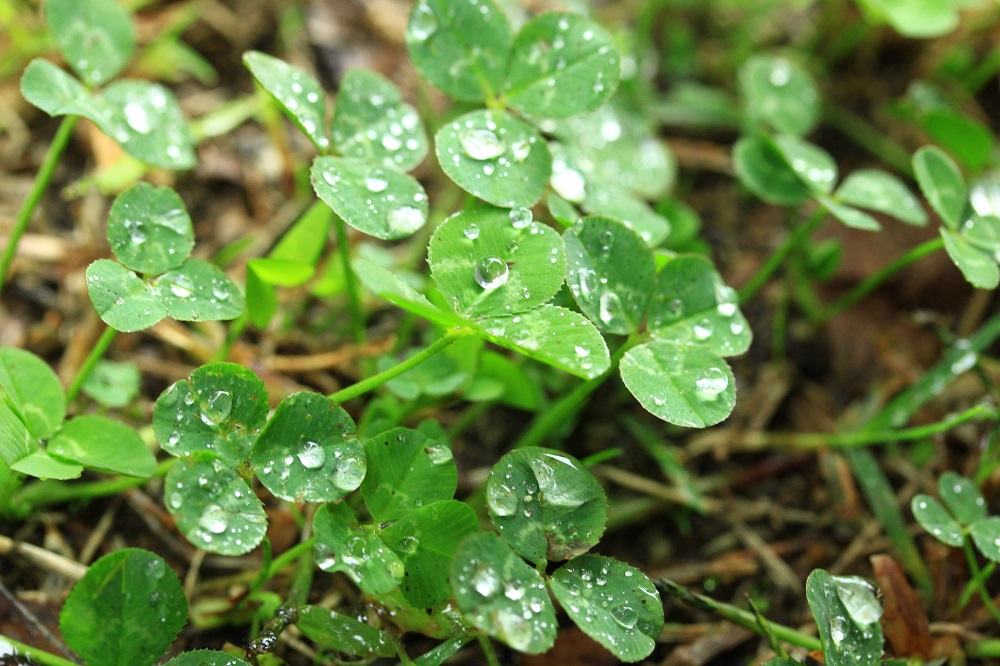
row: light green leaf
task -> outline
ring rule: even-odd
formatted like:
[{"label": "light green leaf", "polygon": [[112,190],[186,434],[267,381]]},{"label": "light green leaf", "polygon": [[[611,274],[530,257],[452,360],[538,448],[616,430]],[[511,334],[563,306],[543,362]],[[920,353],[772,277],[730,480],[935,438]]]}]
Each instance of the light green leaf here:
[{"label": "light green leaf", "polygon": [[532,310],[515,315],[499,316],[481,319],[477,323],[482,335],[491,342],[583,378],[588,379],[601,375],[609,368],[610,360],[607,345],[597,328],[585,317],[574,311],[551,305],[543,305]]},{"label": "light green leaf", "polygon": [[478,628],[520,652],[531,654],[539,654],[552,648],[558,627],[553,606],[540,573],[521,560],[499,537],[491,533],[480,533],[467,538],[461,542],[455,552],[451,567],[451,585],[458,607]]},{"label": "light green leaf", "polygon": [[657,340],[630,349],[624,356],[620,364],[621,376],[626,386],[645,408],[660,419],[685,427],[703,428],[720,422],[728,417],[735,403],[735,382],[728,365],[709,348],[693,347]]},{"label": "light green leaf", "polygon": [[326,109],[323,89],[317,80],[301,69],[269,55],[256,51],[250,51],[243,54],[243,62],[263,88],[275,99],[311,141],[322,151],[329,147],[330,142],[326,135]]},{"label": "light green leaf", "polygon": [[367,594],[383,594],[397,587],[404,576],[404,565],[397,555],[387,546],[378,535],[367,529],[361,527],[348,506],[343,503],[325,503],[315,514],[313,525],[316,542],[314,550],[316,562],[320,569],[331,572],[338,571],[345,573]]},{"label": "light green leaf", "polygon": [[194,234],[191,219],[179,195],[169,187],[155,187],[143,181],[117,196],[110,210],[107,226],[108,239],[115,257],[128,268],[143,274],[159,275],[182,264],[194,247]]},{"label": "light green leaf", "polygon": [[937,485],[942,502],[961,525],[967,526],[987,516],[986,501],[973,481],[950,470],[943,473],[938,480]]},{"label": "light green leaf", "polygon": [[[581,216],[574,205],[557,194],[551,192],[546,198],[546,202],[549,212],[556,221],[564,226],[570,226],[578,221]],[[553,170],[555,167],[555,161],[553,161]]]},{"label": "light green leaf", "polygon": [[435,229],[428,248],[428,261],[434,281],[457,313],[467,317],[517,314],[547,302],[557,293],[565,275],[566,258],[561,237],[550,227],[531,220],[531,213],[526,209],[503,210],[490,207],[481,207],[458,212]]},{"label": "light green leaf", "polygon": [[132,403],[138,394],[140,387],[141,377],[138,367],[132,362],[117,362],[101,360],[97,364],[82,386],[82,391],[102,406],[112,408],[119,408],[124,407]]},{"label": "light green leaf", "polygon": [[530,125],[503,111],[479,110],[466,114],[441,127],[435,138],[437,159],[447,176],[462,188],[477,197],[500,207],[531,206],[540,199],[551,171],[551,160],[545,141]]},{"label": "light green leaf", "polygon": [[446,312],[436,307],[421,294],[404,281],[396,274],[366,259],[359,257],[352,261],[352,265],[361,283],[372,292],[407,311],[446,328],[452,326],[462,324],[464,320],[450,312]]},{"label": "light green leaf", "polygon": [[945,149],[963,164],[974,171],[979,171],[989,163],[996,149],[997,142],[992,128],[985,124],[966,115],[959,110],[944,107],[931,109],[917,115],[919,124],[936,143]]},{"label": "light green leaf", "polygon": [[166,306],[168,315],[180,321],[204,321],[231,320],[242,314],[245,308],[245,297],[234,282],[220,269],[214,265],[200,259],[189,258],[180,267],[169,271],[156,279],[154,288],[157,298]]},{"label": "light green leaf", "polygon": [[183,653],[166,662],[163,666],[250,666],[250,664],[244,660],[233,656],[226,652],[210,650],[196,650]]},{"label": "light green leaf", "polygon": [[126,424],[97,415],[80,415],[67,422],[49,441],[47,449],[50,454],[99,472],[146,478],[153,475],[156,465],[156,459],[137,432]]},{"label": "light green leaf", "polygon": [[475,3],[446,0],[419,0],[411,12],[406,33],[406,41],[413,64],[424,77],[448,95],[459,100],[476,101],[494,98],[499,91],[505,72],[509,50],[512,42],[511,27],[504,13],[490,0],[479,0]]},{"label": "light green leaf", "polygon": [[514,39],[503,96],[511,106],[524,114],[538,118],[561,118],[596,109],[614,93],[620,80],[620,58],[612,38],[604,29],[581,15],[550,11],[526,23]]},{"label": "light green leaf", "polygon": [[114,78],[127,64],[135,48],[135,39],[131,15],[114,0],[48,0],[45,5],[46,22],[64,58],[82,80],[91,86],[99,86]]},{"label": "light green leaf", "polygon": [[657,247],[667,238],[671,230],[670,223],[666,218],[652,210],[648,204],[637,197],[625,192],[611,190],[599,186],[590,188],[590,192],[582,207],[590,214],[613,218],[619,220],[629,228],[638,233],[648,246]]},{"label": "light green leaf", "polygon": [[[36,449],[9,466],[13,471],[43,479],[64,480],[78,478],[84,469],[80,465],[56,458],[50,455],[45,450]],[[4,408],[0,406],[0,412]]]},{"label": "light green leaf", "polygon": [[171,91],[160,84],[137,81],[122,80],[113,83],[102,91],[102,97],[112,112],[107,121],[100,124],[102,131],[120,143],[130,155],[153,166],[176,170],[193,168],[197,160],[193,140],[177,99]]},{"label": "light green leaf", "polygon": [[797,137],[789,135],[780,135],[774,138],[774,143],[779,153],[803,183],[815,194],[830,194],[837,177],[837,167],[835,161],[826,151],[811,143]]},{"label": "light green leaf", "polygon": [[406,570],[406,574],[400,585],[403,597],[416,608],[430,608],[439,604],[452,595],[448,579],[451,560],[457,545],[463,538],[479,531],[479,524],[473,509],[465,503],[453,500],[445,500],[422,506],[417,504],[382,531],[381,536],[385,543],[401,558]]},{"label": "light green leaf", "polygon": [[1000,262],[1000,217],[992,215],[987,216],[974,215],[965,222],[963,229],[964,234],[969,243],[985,252],[992,254],[995,260]]},{"label": "light green leaf", "polygon": [[956,164],[945,152],[934,146],[924,146],[914,154],[912,162],[916,178],[922,192],[947,227],[952,230],[957,230],[964,221],[968,195],[964,179]]},{"label": "light green leaf", "polygon": [[66,402],[64,391],[56,374],[46,362],[28,351],[10,347],[0,347],[0,402],[5,397],[20,415],[34,439],[47,439],[57,430],[65,418]]},{"label": "light green leaf", "polygon": [[588,554],[577,557],[556,571],[550,580],[551,591],[569,616],[580,629],[625,662],[635,662],[650,655],[663,628],[664,618],[663,606],[655,586],[640,570],[612,558]]},{"label": "light green leaf", "polygon": [[768,203],[791,206],[799,204],[809,199],[812,195],[810,189],[802,182],[770,140],[762,136],[740,138],[736,143],[733,150],[734,170],[741,183],[757,196]]},{"label": "light green leaf", "polygon": [[91,93],[75,78],[47,60],[35,59],[26,67],[21,80],[21,91],[26,100],[51,116],[78,115],[100,124],[110,112],[102,100]]},{"label": "light green leaf", "polygon": [[314,160],[311,171],[311,179],[314,190],[342,219],[357,230],[384,240],[393,240],[408,237],[421,228],[427,220],[428,204],[423,188],[413,177],[390,168],[382,168],[372,161],[321,156]]},{"label": "light green leaf", "polygon": [[942,36],[952,31],[959,23],[958,4],[952,0],[859,0],[859,4],[874,14],[886,20],[899,32],[907,37],[926,38]]},{"label": "light green leaf", "polygon": [[1000,563],[1000,517],[992,516],[978,520],[971,525],[970,530],[970,535],[978,550],[990,561]]},{"label": "light green leaf", "polygon": [[451,449],[447,442],[429,438],[418,431],[405,428],[395,428],[367,440],[364,445],[369,471],[360,487],[360,492],[371,515],[379,524],[399,519],[414,508],[453,498],[457,487],[457,473]]},{"label": "light green leaf", "polygon": [[261,280],[270,285],[286,287],[300,286],[313,277],[315,270],[313,266],[304,262],[286,259],[277,259],[269,257],[248,260],[248,265]]},{"label": "light green leaf", "polygon": [[567,255],[567,271],[566,282],[575,300],[585,314],[602,329],[610,333],[629,334],[638,331],[644,320],[656,277],[656,264],[651,251],[640,236],[618,221],[601,217],[585,217],[563,234]]},{"label": "light green leaf", "polygon": [[388,80],[373,71],[356,69],[347,72],[341,81],[331,131],[332,143],[342,156],[370,160],[405,171],[413,169],[424,159],[428,149],[428,139],[419,116],[413,107],[403,101],[398,89]]},{"label": "light green leaf", "polygon": [[131,332],[142,330],[155,324],[167,315],[167,308],[161,301],[156,292],[132,271],[114,261],[106,259],[99,259],[91,264],[86,271],[88,291],[92,302],[98,314],[105,323],[118,331]]},{"label": "light green leaf", "polygon": [[488,508],[492,519],[504,540],[519,554],[534,563],[569,559],[587,551],[597,543],[603,533],[607,516],[607,499],[596,479],[576,458],[555,450],[528,446],[506,454],[494,467],[487,481],[486,491]]},{"label": "light green leaf", "polygon": [[810,609],[815,619],[822,643],[825,663],[829,666],[855,666],[859,664],[877,664],[883,652],[883,635],[879,622],[861,623],[853,619],[839,596],[837,584],[827,572],[818,568],[810,574],[806,583],[806,594]]},{"label": "light green leaf", "polygon": [[74,586],[61,611],[59,622],[61,632],[68,646],[88,663],[112,666],[147,666],[157,662],[186,623],[188,608],[183,589],[177,576],[157,554],[137,548],[124,548],[105,555],[91,565],[85,575]]},{"label": "light green leaf", "polygon": [[174,516],[178,528],[194,546],[207,551],[225,555],[241,555],[254,549],[263,539],[267,528],[267,519],[260,501],[243,478],[220,458],[211,453],[199,452],[181,458],[170,469],[164,483],[165,503],[169,512]]},{"label": "light green leaf", "polygon": [[318,606],[308,605],[299,610],[298,617],[295,623],[306,637],[325,648],[336,650],[345,654],[357,656],[391,657],[396,655],[392,643],[382,630],[378,629],[347,615]]},{"label": "light green leaf", "polygon": [[817,199],[829,213],[846,226],[853,228],[862,230],[877,231],[881,229],[881,224],[872,216],[858,209],[839,202],[829,197],[822,195],[818,195]]},{"label": "light green leaf", "polygon": [[943,543],[956,547],[961,546],[964,542],[964,535],[960,526],[948,512],[941,503],[932,497],[924,494],[917,494],[911,501],[911,509],[915,518],[919,524],[933,536]]},{"label": "light green leaf", "polygon": [[739,355],[748,350],[752,340],[752,334],[748,323],[738,306],[739,298],[735,291],[723,282],[710,260],[698,255],[682,255],[671,260],[660,270],[648,317],[648,327],[655,338],[681,345],[690,344],[704,346],[723,356]]},{"label": "light green leaf", "polygon": [[[541,401],[541,392],[537,379],[527,373],[522,365],[516,363],[504,355],[485,349],[480,357],[474,381],[488,381],[498,383],[501,387],[497,395],[488,399],[514,408],[526,411],[536,411]],[[474,400],[467,389],[463,396],[468,400]]]},{"label": "light green leaf", "polygon": [[153,414],[154,432],[162,448],[172,455],[179,457],[201,451],[212,452],[233,467],[241,466],[249,457],[252,444],[263,427],[269,411],[267,391],[262,381],[250,370],[234,363],[220,363],[202,366],[192,372],[189,379],[178,381],[163,392],[156,402]]},{"label": "light green leaf", "polygon": [[1000,269],[995,259],[975,246],[964,236],[943,227],[939,229],[943,239],[946,251],[952,261],[961,271],[966,280],[974,286],[981,289],[995,289],[1000,283]]},{"label": "light green leaf", "polygon": [[922,205],[899,178],[884,171],[872,169],[857,170],[847,176],[836,191],[835,198],[843,203],[879,212],[916,226],[926,226],[928,219]]},{"label": "light green leaf", "polygon": [[778,132],[798,136],[808,134],[815,126],[819,118],[820,101],[815,82],[807,71],[797,63],[781,55],[758,54],[751,57],[739,70],[740,91],[745,99],[747,114],[757,122],[764,123]]},{"label": "light green leaf", "polygon": [[13,468],[16,464],[39,450],[37,438],[33,437],[24,423],[9,403],[0,399],[0,456],[7,465]]},{"label": "light green leaf", "polygon": [[254,443],[250,460],[262,484],[277,496],[292,501],[322,502],[336,500],[357,489],[366,474],[366,462],[364,448],[354,435],[355,425],[349,414],[337,404],[320,394],[302,392],[293,394],[281,402]]}]

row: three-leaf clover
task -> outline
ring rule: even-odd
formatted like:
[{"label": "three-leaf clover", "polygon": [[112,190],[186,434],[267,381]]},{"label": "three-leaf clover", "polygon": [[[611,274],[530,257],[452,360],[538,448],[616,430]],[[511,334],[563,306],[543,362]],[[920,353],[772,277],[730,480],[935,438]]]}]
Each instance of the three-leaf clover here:
[{"label": "three-leaf clover", "polygon": [[947,471],[938,478],[938,489],[941,501],[925,494],[918,494],[911,501],[911,508],[918,523],[933,536],[941,542],[954,547],[964,546],[967,537],[971,537],[972,542],[985,557],[993,562],[1000,562],[1000,517],[988,515],[985,499],[972,481],[954,472]]}]

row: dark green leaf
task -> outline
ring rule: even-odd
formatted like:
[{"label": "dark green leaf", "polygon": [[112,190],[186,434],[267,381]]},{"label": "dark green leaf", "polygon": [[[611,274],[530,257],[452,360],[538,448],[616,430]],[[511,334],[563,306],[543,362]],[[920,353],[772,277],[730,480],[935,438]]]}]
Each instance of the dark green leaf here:
[{"label": "dark green leaf", "polygon": [[153,166],[175,170],[193,168],[196,162],[193,140],[177,99],[170,90],[159,84],[137,81],[122,80],[109,85],[102,93],[105,102],[112,112],[107,121],[100,124],[102,130],[112,138],[119,142],[130,155]]},{"label": "dark green leaf", "polygon": [[168,315],[180,321],[204,321],[231,320],[242,314],[245,308],[245,297],[234,282],[220,269],[214,265],[196,258],[189,258],[178,268],[168,271],[155,280],[154,290],[158,299],[166,306]]},{"label": "dark green leaf", "polygon": [[757,196],[768,203],[783,205],[797,205],[809,199],[812,195],[811,191],[798,177],[771,141],[759,136],[742,138],[736,142],[733,151],[734,170],[741,183]]},{"label": "dark green leaf", "polygon": [[981,289],[995,289],[1000,283],[1000,269],[994,258],[974,245],[964,236],[943,227],[939,230],[944,242],[944,246],[950,258],[961,271],[966,280],[974,286]]},{"label": "dark green leaf", "polygon": [[404,576],[404,565],[397,555],[384,543],[380,537],[368,529],[362,528],[348,506],[343,503],[326,503],[316,512],[313,524],[316,541],[314,552],[317,565],[325,571],[340,571],[346,574],[367,594],[382,594],[396,588]]},{"label": "dark green leaf", "polygon": [[814,128],[819,118],[820,101],[815,84],[808,72],[796,63],[783,56],[756,54],[740,67],[739,76],[740,88],[746,103],[747,112],[754,120],[767,124],[777,132],[800,136],[807,134]]},{"label": "dark green leaf", "polygon": [[28,351],[10,347],[0,347],[0,402],[5,397],[20,415],[34,439],[47,439],[57,430],[65,418],[66,406],[65,395],[61,384],[55,373],[47,363]]},{"label": "dark green leaf", "polygon": [[810,574],[806,583],[806,595],[812,613],[815,619],[822,643],[825,662],[828,666],[855,666],[859,664],[876,664],[883,653],[883,636],[879,622],[860,623],[853,619],[839,596],[837,583],[825,570],[817,569]]},{"label": "dark green leaf", "polygon": [[967,204],[967,192],[964,179],[956,164],[945,152],[935,146],[924,146],[914,154],[912,162],[917,181],[923,194],[948,228],[955,230],[963,223]]},{"label": "dark green leaf", "polygon": [[354,656],[391,657],[396,655],[391,642],[384,632],[345,614],[317,606],[308,605],[300,610],[295,624],[306,637],[323,647]]},{"label": "dark green leaf", "polygon": [[45,5],[46,21],[63,57],[83,81],[92,86],[99,86],[114,78],[127,64],[135,48],[135,39],[131,16],[114,0],[48,0]]},{"label": "dark green leaf", "polygon": [[364,445],[370,471],[362,483],[360,491],[370,514],[377,522],[382,523],[401,518],[414,509],[441,500],[453,499],[457,486],[457,472],[448,442],[428,438],[418,431],[404,428],[396,428],[365,441]]},{"label": "dark green leaf", "polygon": [[86,270],[88,291],[92,302],[98,314],[105,323],[118,331],[131,332],[142,330],[155,324],[167,315],[167,309],[153,289],[133,272],[114,261],[106,259],[99,259],[91,264]]},{"label": "dark green leaf", "polygon": [[978,520],[971,525],[970,530],[970,535],[978,550],[990,561],[1000,563],[1000,517],[992,516]]},{"label": "dark green leaf", "polygon": [[843,203],[879,212],[916,226],[926,226],[928,217],[921,204],[900,179],[886,172],[872,169],[856,171],[847,176],[836,191],[836,199]]},{"label": "dark green leaf", "polygon": [[366,259],[360,257],[353,260],[352,265],[361,283],[374,293],[405,310],[443,327],[447,327],[461,324],[463,320],[450,312],[446,312],[436,307],[421,294],[404,281],[396,274]]},{"label": "dark green leaf", "polygon": [[937,484],[941,499],[951,514],[961,525],[966,526],[986,517],[987,512],[985,499],[973,481],[950,470],[943,473],[939,478]]},{"label": "dark green leaf", "polygon": [[941,503],[932,497],[924,494],[917,494],[911,501],[911,509],[915,518],[919,524],[933,536],[942,542],[955,547],[961,546],[964,542],[964,535],[960,526],[948,512]]},{"label": "dark green leaf", "polygon": [[330,142],[326,135],[326,110],[324,93],[318,81],[304,71],[279,59],[257,51],[248,51],[243,56],[243,62],[263,88],[276,100],[312,142],[321,150],[327,149]]},{"label": "dark green leaf", "polygon": [[89,469],[110,474],[117,474],[145,478],[152,475],[156,466],[156,459],[135,430],[123,423],[97,415],[80,415],[67,422],[49,441],[47,449],[49,453],[69,461],[80,464]]},{"label": "dark green leaf", "polygon": [[21,80],[21,91],[25,99],[51,116],[79,115],[99,124],[111,113],[102,100],[94,96],[76,79],[49,61],[37,59],[31,62],[25,70]]},{"label": "dark green leaf", "polygon": [[107,235],[112,250],[119,261],[127,267],[139,273],[157,275],[179,266],[187,259],[194,246],[194,236],[192,223],[182,200],[175,191],[167,187],[156,188],[147,183],[139,183],[118,196],[112,205],[108,220]]}]

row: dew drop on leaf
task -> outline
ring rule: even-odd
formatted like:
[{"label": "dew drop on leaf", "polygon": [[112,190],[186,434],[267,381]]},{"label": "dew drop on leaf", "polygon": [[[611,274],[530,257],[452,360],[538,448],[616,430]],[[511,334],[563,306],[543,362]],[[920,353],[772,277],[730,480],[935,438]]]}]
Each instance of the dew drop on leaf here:
[{"label": "dew drop on leaf", "polygon": [[149,561],[145,566],[145,573],[147,577],[154,580],[162,578],[165,572],[165,565],[162,559],[156,558]]},{"label": "dew drop on leaf", "polygon": [[532,211],[528,208],[523,206],[512,208],[509,215],[513,227],[517,229],[522,229],[530,225],[533,219]]},{"label": "dew drop on leaf", "polygon": [[599,301],[599,318],[604,324],[609,324],[622,313],[622,307],[618,294],[612,291],[606,291],[601,294]]},{"label": "dew drop on leaf", "polygon": [[514,143],[511,147],[511,151],[514,158],[517,162],[524,162],[530,154],[531,146],[531,142],[528,140],[521,140]]},{"label": "dew drop on leaf", "polygon": [[832,576],[836,589],[837,595],[854,621],[860,624],[871,624],[878,621],[883,614],[883,610],[876,597],[877,589],[865,579],[857,576]]},{"label": "dew drop on leaf", "polygon": [[444,444],[438,443],[434,443],[424,448],[424,450],[433,464],[438,465],[445,464],[453,459],[453,454],[451,448]]},{"label": "dew drop on leaf", "polygon": [[493,131],[485,129],[465,129],[460,132],[458,137],[464,151],[471,159],[482,160],[493,159],[503,154],[506,150],[506,146]]},{"label": "dew drop on leaf", "polygon": [[724,371],[716,367],[712,367],[701,370],[697,375],[695,384],[699,393],[706,396],[715,396],[721,393],[728,387],[729,381],[728,377]]},{"label": "dew drop on leaf", "polygon": [[848,621],[842,617],[834,617],[831,619],[830,630],[830,634],[834,644],[839,646],[847,636],[848,630]]},{"label": "dew drop on leaf", "polygon": [[480,569],[474,575],[471,582],[477,593],[484,597],[488,598],[497,592],[498,582],[496,577],[492,571],[488,569]]},{"label": "dew drop on leaf", "polygon": [[638,621],[638,614],[636,610],[630,606],[624,604],[613,607],[610,611],[612,618],[621,626],[626,629],[633,629]]},{"label": "dew drop on leaf", "polygon": [[584,177],[577,171],[569,167],[562,161],[553,161],[550,183],[553,188],[562,198],[575,203],[582,203],[586,197],[586,183]]},{"label": "dew drop on leaf", "polygon": [[511,488],[503,484],[489,484],[487,492],[487,501],[492,512],[499,516],[511,516],[516,512],[518,505],[518,499]]},{"label": "dew drop on leaf", "polygon": [[419,546],[419,539],[414,536],[404,536],[399,543],[399,550],[405,553],[410,554],[414,553]]},{"label": "dew drop on leaf", "polygon": [[507,281],[509,276],[509,270],[506,262],[497,257],[485,257],[477,262],[474,269],[474,279],[483,289],[492,290],[504,285]]},{"label": "dew drop on leaf", "polygon": [[333,484],[338,488],[345,491],[353,491],[360,485],[366,471],[365,466],[361,460],[352,456],[342,460],[333,475]]},{"label": "dew drop on leaf", "polygon": [[209,426],[217,426],[230,416],[232,408],[232,396],[230,392],[225,390],[219,390],[209,397],[202,406],[200,416],[202,422]]},{"label": "dew drop on leaf", "polygon": [[409,32],[412,37],[421,41],[428,39],[438,30],[438,20],[432,8],[427,4],[422,2],[415,7],[411,16],[409,26]]},{"label": "dew drop on leaf", "polygon": [[425,223],[425,217],[423,212],[417,208],[410,206],[402,206],[392,210],[388,215],[388,225],[394,231],[400,234],[410,234],[418,230]]},{"label": "dew drop on leaf", "polygon": [[144,134],[148,133],[152,130],[147,112],[143,106],[136,102],[130,102],[125,105],[124,110],[125,118],[128,125],[135,131]]},{"label": "dew drop on leaf", "polygon": [[199,525],[213,534],[220,534],[226,531],[227,527],[226,520],[226,513],[219,505],[213,504],[209,504],[197,521]]},{"label": "dew drop on leaf", "polygon": [[308,469],[317,469],[322,467],[326,460],[326,453],[323,447],[316,442],[310,441],[306,441],[296,454],[301,464]]},{"label": "dew drop on leaf", "polygon": [[371,192],[376,193],[384,191],[388,185],[388,183],[383,172],[379,170],[375,170],[365,178],[365,184],[367,189]]},{"label": "dew drop on leaf", "polygon": [[694,325],[692,330],[695,336],[699,340],[705,340],[711,337],[714,331],[714,326],[711,320],[707,318],[704,318]]},{"label": "dew drop on leaf", "polygon": [[463,231],[465,237],[471,240],[475,240],[479,236],[480,230],[477,224],[473,223],[469,223]]}]

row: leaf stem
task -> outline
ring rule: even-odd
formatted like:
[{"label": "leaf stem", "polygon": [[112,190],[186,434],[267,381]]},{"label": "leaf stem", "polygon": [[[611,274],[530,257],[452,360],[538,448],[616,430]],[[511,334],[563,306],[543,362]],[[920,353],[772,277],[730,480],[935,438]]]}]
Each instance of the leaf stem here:
[{"label": "leaf stem", "polygon": [[816,211],[802,224],[796,227],[792,232],[750,279],[745,284],[739,291],[740,303],[746,303],[761,289],[780,267],[791,253],[806,242],[828,213],[821,208]]},{"label": "leaf stem", "polygon": [[334,224],[336,231],[338,250],[344,270],[345,285],[351,317],[352,331],[355,342],[362,345],[366,339],[364,314],[361,302],[361,295],[357,279],[351,264],[351,255],[346,222],[339,216],[335,216]]},{"label": "leaf stem", "polygon": [[68,115],[61,122],[27,196],[18,213],[0,261],[0,291],[3,288],[19,242],[27,228],[32,216],[51,182],[57,164],[68,143],[75,125],[79,117],[75,115]]},{"label": "leaf stem", "polygon": [[485,658],[488,666],[500,666],[500,662],[490,640],[487,636],[480,634],[477,638]]},{"label": "leaf stem", "polygon": [[887,280],[901,270],[920,259],[943,248],[943,240],[939,235],[911,249],[907,253],[893,261],[857,285],[847,293],[826,307],[820,314],[818,323],[822,323],[859,302]]},{"label": "leaf stem", "polygon": [[45,666],[78,666],[77,663],[53,654],[47,651],[27,645],[6,636],[0,633],[0,645],[6,644],[7,648],[13,650],[13,656],[22,655],[26,656],[31,660]]},{"label": "leaf stem", "polygon": [[963,550],[965,554],[972,577],[984,606],[996,622],[1000,623],[1000,611],[994,603],[989,593],[984,586],[980,568],[973,549],[970,538],[967,535],[963,544]]},{"label": "leaf stem", "polygon": [[460,327],[455,327],[423,350],[388,369],[329,395],[330,400],[340,403],[348,401],[376,388],[414,368],[441,351],[460,338],[472,333],[471,329]]},{"label": "leaf stem", "polygon": [[179,459],[172,457],[158,463],[153,475],[149,478],[133,477],[121,477],[85,483],[67,483],[60,481],[37,481],[29,484],[14,496],[11,504],[16,507],[22,505],[33,507],[43,507],[70,501],[91,499],[118,494],[130,488],[141,486],[151,478],[162,478]]},{"label": "leaf stem", "polygon": [[106,325],[104,330],[75,375],[67,391],[67,403],[72,403],[78,395],[83,385],[105,353],[117,334],[118,330]]}]

